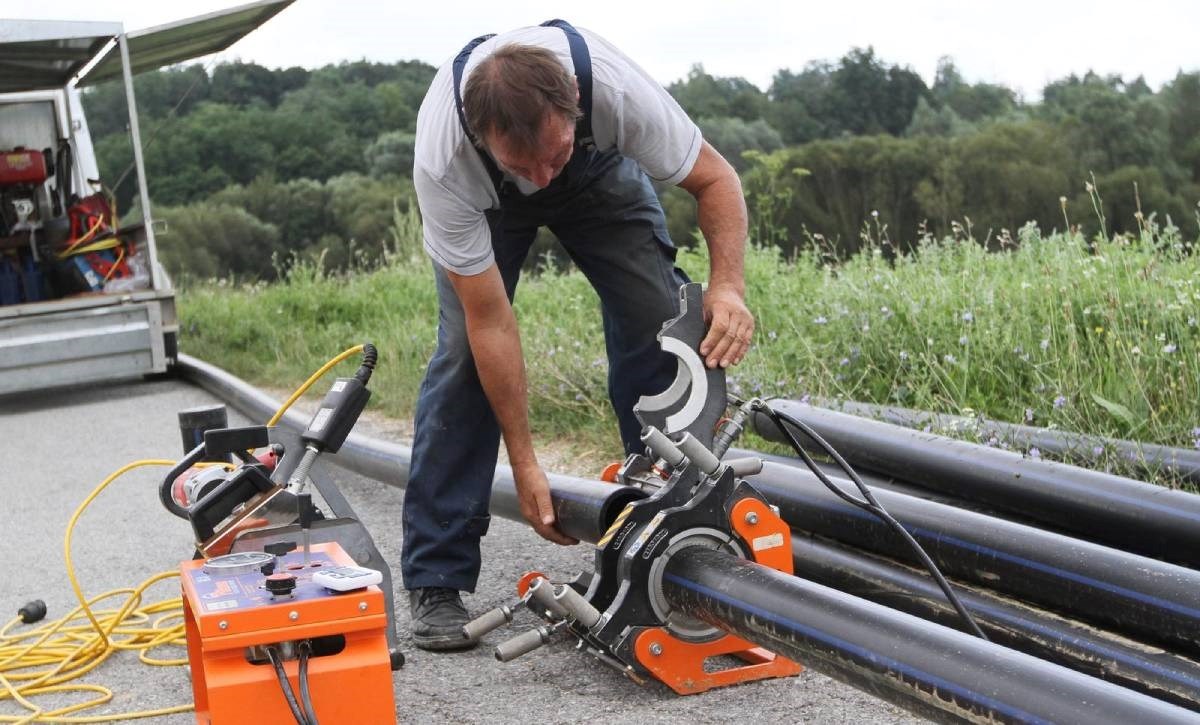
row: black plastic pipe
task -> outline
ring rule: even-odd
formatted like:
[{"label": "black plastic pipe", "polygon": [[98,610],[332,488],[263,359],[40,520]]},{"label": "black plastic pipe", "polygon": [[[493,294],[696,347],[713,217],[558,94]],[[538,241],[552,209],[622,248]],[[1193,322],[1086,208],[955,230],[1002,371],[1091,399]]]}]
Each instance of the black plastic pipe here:
[{"label": "black plastic pipe", "polygon": [[[647,496],[641,489],[556,474],[547,474],[558,527],[564,534],[583,541],[597,541],[626,504]],[[351,432],[337,453],[326,460],[359,474],[399,488],[406,486],[411,459],[411,448]],[[281,404],[251,386],[217,367],[181,353],[176,364],[181,376],[228,403],[251,420],[269,421]],[[490,514],[523,522],[510,466],[497,465],[489,508]],[[278,424],[299,434],[308,426],[308,419],[295,410],[289,410]]]},{"label": "black plastic pipe", "polygon": [[[920,543],[944,574],[999,591],[1150,641],[1157,642],[1194,656],[1200,652],[1200,572],[1036,528],[876,488],[873,493],[881,505]],[[760,473],[748,479],[771,502],[779,507],[782,518],[796,528],[905,561],[914,561],[902,539],[874,515],[846,503],[827,490],[812,473],[767,462]]]},{"label": "black plastic pipe", "polygon": [[1148,476],[1166,473],[1184,481],[1200,485],[1200,451],[1010,423],[980,417],[976,418],[850,401],[830,402],[820,401],[819,406],[900,426],[919,429],[929,425],[934,430],[969,432],[979,435],[981,439],[993,436],[1023,450],[1034,447],[1060,458],[1095,462],[1106,451],[1116,452],[1134,469]]},{"label": "black plastic pipe", "polygon": [[823,586],[715,551],[696,547],[667,561],[663,579],[664,595],[673,607],[768,649],[814,667],[918,713],[942,721],[1056,722],[1069,723],[1196,723],[1196,715],[1184,709],[1010,649]]},{"label": "black plastic pipe", "polygon": [[[956,586],[956,593],[991,641],[1195,711],[1200,711],[1200,663],[1025,605],[1019,605],[987,593]],[[961,627],[961,621],[938,586],[928,577],[884,560],[796,534],[792,544],[796,576],[950,627]]]},{"label": "black plastic pipe", "polygon": [[[851,465],[1042,522],[1056,528],[1106,545],[1200,569],[1200,496],[1072,466],[1026,458],[1020,454],[942,437],[789,401],[772,401],[770,405],[816,429]],[[751,418],[756,433],[772,441],[786,442],[770,418],[759,412]],[[807,445],[806,437],[798,433],[798,439]]]}]

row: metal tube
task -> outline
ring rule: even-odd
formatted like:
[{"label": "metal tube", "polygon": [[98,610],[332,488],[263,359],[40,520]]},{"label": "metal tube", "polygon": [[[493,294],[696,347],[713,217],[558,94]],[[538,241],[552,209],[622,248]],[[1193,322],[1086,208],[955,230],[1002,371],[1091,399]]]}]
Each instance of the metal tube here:
[{"label": "metal tube", "polygon": [[[773,401],[771,405],[811,426],[851,464],[1023,516],[1118,548],[1200,569],[1200,496],[1081,468],[1026,458],[1020,454],[933,435],[788,401]],[[759,412],[751,419],[755,431],[771,441],[784,441],[770,418]]]},{"label": "metal tube", "polygon": [[[1195,711],[1200,711],[1200,662],[1174,655],[1033,607],[1004,600],[997,596],[956,586],[957,594],[991,641]],[[791,540],[796,576],[950,627],[961,628],[961,621],[936,584],[928,576],[893,563],[798,534]]]},{"label": "metal tube", "polygon": [[128,110],[130,137],[138,184],[139,198],[147,244],[148,257],[151,279],[151,288],[156,290],[161,288],[160,269],[158,262],[151,207],[145,170],[131,64],[126,33],[122,31],[116,36],[122,63],[122,72]]},{"label": "metal tube", "polygon": [[939,721],[992,719],[1001,722],[1195,723],[1195,713],[955,630],[934,625],[906,614],[719,552],[696,547],[667,561],[663,582],[665,596],[673,607],[768,649],[805,663],[879,696]]},{"label": "metal tube", "polygon": [[[880,489],[873,492],[880,504],[907,529],[946,575],[975,583],[1152,641],[1162,643],[1185,654],[1200,654],[1200,572],[1047,531]],[[790,526],[876,552],[907,560],[905,546],[895,532],[876,517],[837,498],[810,473],[767,462],[762,473],[748,480],[772,503],[779,507],[781,516]],[[856,496],[855,489],[843,489]]]}]

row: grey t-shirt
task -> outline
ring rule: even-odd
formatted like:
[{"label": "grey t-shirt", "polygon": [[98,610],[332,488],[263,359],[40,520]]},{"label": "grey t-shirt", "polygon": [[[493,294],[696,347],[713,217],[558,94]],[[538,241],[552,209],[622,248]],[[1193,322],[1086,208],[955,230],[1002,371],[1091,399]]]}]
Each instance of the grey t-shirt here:
[{"label": "grey t-shirt", "polygon": [[[484,272],[494,261],[490,231],[483,211],[500,206],[496,190],[483,163],[460,125],[454,101],[452,60],[441,66],[419,110],[416,133],[414,181],[423,220],[425,249],[440,266],[464,276]],[[689,175],[702,146],[701,132],[669,94],[643,70],[603,38],[580,28],[591,55],[593,81],[592,126],[595,143],[600,151],[615,147],[621,154],[636,161],[653,180],[676,185]],[[569,73],[575,73],[565,32],[558,28],[537,26],[503,33],[475,47],[463,73],[464,86],[475,66],[501,46],[513,43],[540,46],[555,53]],[[537,188],[523,178],[508,176],[523,194],[532,194]]]}]

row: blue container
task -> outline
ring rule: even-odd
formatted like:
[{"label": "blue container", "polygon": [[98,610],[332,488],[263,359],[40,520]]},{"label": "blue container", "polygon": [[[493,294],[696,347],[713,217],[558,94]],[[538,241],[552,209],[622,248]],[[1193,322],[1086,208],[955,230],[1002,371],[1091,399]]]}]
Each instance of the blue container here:
[{"label": "blue container", "polygon": [[21,284],[24,302],[36,302],[46,300],[44,277],[38,264],[31,255],[25,257],[24,262],[21,267]]},{"label": "blue container", "polygon": [[19,273],[8,258],[0,258],[0,306],[21,303],[21,282]]}]

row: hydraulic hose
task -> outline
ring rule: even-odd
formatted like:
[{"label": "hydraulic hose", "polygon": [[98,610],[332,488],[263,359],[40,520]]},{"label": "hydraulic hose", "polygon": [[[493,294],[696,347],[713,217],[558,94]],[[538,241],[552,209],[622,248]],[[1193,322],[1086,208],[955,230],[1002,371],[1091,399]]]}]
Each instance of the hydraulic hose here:
[{"label": "hydraulic hose", "polygon": [[917,618],[718,551],[693,546],[685,556],[671,556],[665,567],[662,590],[672,607],[768,649],[805,663],[937,721],[962,721],[1114,723],[1196,723],[1196,715],[1184,709],[952,629],[936,626]]},{"label": "hydraulic hose", "polygon": [[[1186,566],[1200,568],[1200,496],[1076,467],[1026,458],[1020,454],[942,437],[788,401],[771,401],[771,405],[814,428],[853,465],[943,493],[986,504],[1104,544]],[[751,420],[756,433],[770,440],[787,443],[768,416],[758,413]]]},{"label": "hydraulic hose", "polygon": [[[941,570],[950,576],[999,591],[1178,650],[1181,654],[1200,654],[1200,572],[1047,531],[884,490],[875,491],[880,502],[926,550]],[[901,543],[895,532],[872,516],[831,495],[811,473],[766,462],[761,473],[748,479],[766,498],[779,507],[782,518],[795,528],[889,556],[902,556]]]},{"label": "hydraulic hose", "polygon": [[[992,641],[1200,713],[1200,662],[1171,654],[1033,607],[1006,601],[987,592],[957,587],[958,594]],[[948,607],[938,588],[918,572],[875,557],[796,533],[792,540],[794,575],[950,627],[957,625],[957,614]]]},{"label": "hydraulic hose", "polygon": [[294,719],[298,725],[309,725],[308,719],[297,700],[283,666],[281,656],[276,647],[272,645],[267,647],[266,651],[285,699]]}]

